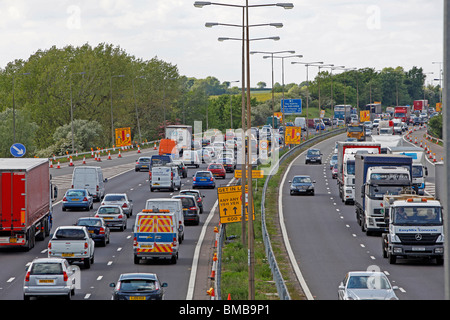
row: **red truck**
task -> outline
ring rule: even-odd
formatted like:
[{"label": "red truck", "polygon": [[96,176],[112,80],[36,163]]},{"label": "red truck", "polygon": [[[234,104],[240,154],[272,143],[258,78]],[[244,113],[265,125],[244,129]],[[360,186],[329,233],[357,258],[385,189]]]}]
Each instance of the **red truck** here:
[{"label": "red truck", "polygon": [[52,222],[52,201],[57,197],[57,187],[53,188],[50,181],[49,162],[47,159],[32,158],[2,158],[0,161],[0,247],[21,247],[28,250],[34,247],[36,240],[44,240],[50,233]]},{"label": "red truck", "polygon": [[407,124],[409,124],[410,120],[410,115],[411,111],[410,106],[396,106],[394,110],[394,118],[397,119],[401,119],[401,121]]},{"label": "red truck", "polygon": [[423,112],[427,112],[428,104],[428,100],[415,100],[413,106],[414,106],[414,110],[412,111],[416,112],[416,111],[421,113]]}]

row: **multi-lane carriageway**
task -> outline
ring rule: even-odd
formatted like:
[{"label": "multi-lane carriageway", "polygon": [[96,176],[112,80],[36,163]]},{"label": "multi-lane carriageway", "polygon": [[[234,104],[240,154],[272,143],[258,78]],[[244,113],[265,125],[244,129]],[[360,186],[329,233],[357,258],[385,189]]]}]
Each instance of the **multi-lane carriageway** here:
[{"label": "multi-lane carriageway", "polygon": [[[298,278],[303,281],[305,292],[309,299],[324,300],[337,300],[337,289],[346,272],[353,271],[378,270],[384,272],[393,284],[400,288],[396,293],[400,300],[444,300],[444,271],[443,266],[437,266],[433,260],[409,260],[399,259],[396,265],[390,265],[387,259],[382,257],[381,236],[368,236],[362,232],[356,220],[354,205],[345,205],[339,197],[336,180],[332,179],[329,161],[336,141],[344,141],[345,135],[340,135],[324,141],[316,145],[324,155],[323,165],[305,165],[304,153],[300,154],[291,164],[280,187],[279,202],[281,222],[286,228],[286,237],[292,249],[292,260],[298,267]],[[315,182],[315,196],[289,196],[289,182],[293,176],[300,174],[309,174]],[[432,163],[427,163],[429,174],[426,181],[434,182],[434,169]]]},{"label": "multi-lane carriageway", "polygon": [[[444,298],[444,282],[443,267],[427,261],[410,260],[391,265],[381,256],[381,238],[377,236],[365,236],[356,221],[354,207],[342,203],[338,195],[336,180],[332,179],[328,164],[335,142],[345,138],[340,135],[316,144],[324,154],[325,162],[321,165],[304,165],[304,153],[293,161],[280,187],[279,207],[282,215],[281,222],[285,226],[287,238],[292,249],[292,260],[298,267],[298,278],[303,281],[308,298],[319,300],[336,300],[338,287],[346,272],[354,270],[378,269],[386,273],[393,284],[399,286],[398,297],[403,300],[428,299],[436,300]],[[107,192],[127,192],[134,204],[134,213],[128,222],[128,228],[124,231],[112,231],[110,245],[96,248],[95,262],[90,269],[81,269],[81,287],[73,298],[80,300],[108,300],[111,296],[110,282],[116,282],[119,275],[126,272],[156,272],[163,282],[167,282],[166,299],[183,300],[187,299],[202,300],[210,299],[206,294],[206,280],[210,271],[208,264],[210,243],[204,243],[200,249],[203,226],[211,224],[209,212],[214,211],[217,197],[216,190],[203,189],[205,209],[199,226],[187,226],[185,240],[181,245],[178,263],[173,265],[158,261],[137,265],[133,264],[132,245],[132,228],[136,213],[143,209],[146,199],[172,196],[169,192],[149,192],[148,172],[134,172],[134,164],[139,155],[135,152],[128,152],[110,161],[95,162],[89,159],[87,165],[100,165],[108,181]],[[0,262],[2,269],[0,276],[0,300],[21,300],[26,265],[35,258],[47,256],[47,238],[27,253],[4,249],[0,250]],[[316,182],[316,196],[290,196],[288,180],[297,174],[309,174]],[[89,212],[79,211],[61,211],[61,202],[54,203],[54,231],[57,226],[74,224],[79,217],[93,214],[100,203],[94,203],[94,209]],[[59,199],[70,186],[72,169],[66,165],[51,170],[54,182],[59,186]],[[192,186],[192,175],[196,169],[189,169],[188,177],[182,180],[184,189]],[[434,181],[434,171],[430,163],[428,180]],[[226,186],[232,178],[232,174],[227,174],[227,179],[218,182]],[[148,155],[157,151],[143,151],[142,155]]]},{"label": "multi-lane carriageway", "polygon": [[[135,172],[134,168],[135,162],[141,155],[148,155],[158,152],[142,150],[141,154],[134,152],[123,153],[121,158],[114,157],[110,160],[99,162],[89,159],[87,165],[102,166],[104,175],[108,180],[106,187],[106,193],[121,192],[126,192],[134,205],[133,214],[128,220],[128,227],[124,232],[111,230],[111,242],[105,247],[95,247],[95,261],[90,269],[84,269],[81,265],[81,286],[72,299],[79,300],[110,300],[112,289],[109,284],[116,281],[121,273],[136,272],[155,272],[163,282],[168,282],[165,298],[171,300],[182,300],[191,299],[195,300],[210,299],[206,292],[209,287],[207,281],[211,271],[208,264],[211,259],[209,252],[213,243],[207,241],[207,237],[200,241],[203,236],[202,230],[206,223],[212,224],[210,213],[214,208],[217,197],[217,189],[201,189],[204,196],[204,211],[201,215],[201,221],[198,226],[186,225],[185,230],[185,239],[180,246],[179,258],[177,264],[170,264],[163,261],[148,261],[135,266],[133,262],[132,247],[133,243],[132,230],[136,214],[144,208],[145,202],[148,198],[169,197],[175,194],[166,191],[154,192],[149,192],[148,172]],[[37,242],[34,248],[28,252],[5,249],[0,250],[0,264],[2,268],[0,275],[0,300],[23,300],[22,290],[26,267],[34,258],[47,257],[47,250],[48,238],[43,241]],[[71,177],[73,169],[66,164],[59,169],[51,169],[53,181],[58,187],[58,200],[54,203],[53,230],[62,225],[72,225],[81,217],[93,215],[100,204],[95,201],[94,209],[88,212],[84,211],[62,211],[60,200],[66,191],[71,185]],[[182,180],[182,188],[190,188],[192,184],[192,176],[197,169],[190,168],[188,177]],[[217,181],[218,186],[229,184],[234,174],[228,173],[226,179]],[[207,165],[202,165],[200,169],[205,169]]]}]

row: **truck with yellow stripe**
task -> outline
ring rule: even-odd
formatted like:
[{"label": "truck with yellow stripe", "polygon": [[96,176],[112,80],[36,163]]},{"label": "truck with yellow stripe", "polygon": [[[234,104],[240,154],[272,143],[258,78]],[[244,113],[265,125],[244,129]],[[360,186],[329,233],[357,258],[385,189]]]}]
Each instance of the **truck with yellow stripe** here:
[{"label": "truck with yellow stripe", "polygon": [[140,260],[149,259],[170,259],[173,264],[177,263],[179,246],[178,237],[178,223],[175,212],[170,212],[170,210],[161,210],[145,209],[137,215],[134,230],[134,240],[133,244],[134,262],[135,264],[139,264]]}]

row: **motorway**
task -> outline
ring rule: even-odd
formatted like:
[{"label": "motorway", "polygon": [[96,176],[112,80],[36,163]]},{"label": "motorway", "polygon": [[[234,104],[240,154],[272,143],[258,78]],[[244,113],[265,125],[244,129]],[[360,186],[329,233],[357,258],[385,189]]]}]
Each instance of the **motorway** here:
[{"label": "motorway", "polygon": [[[315,145],[323,152],[323,164],[319,165],[309,164],[305,166],[305,153],[300,154],[286,172],[285,181],[280,187],[281,192],[280,197],[283,219],[287,232],[287,236],[300,271],[299,277],[305,282],[309,299],[322,300],[336,300],[338,287],[347,272],[373,270],[385,272],[393,285],[399,287],[396,293],[400,300],[444,300],[444,271],[443,266],[437,266],[434,261],[405,259],[401,259],[394,265],[390,265],[387,259],[382,257],[382,244],[380,236],[367,236],[361,229],[356,220],[354,205],[345,205],[339,197],[336,180],[332,179],[329,161],[334,149],[335,141],[345,141],[345,135],[340,135]],[[289,196],[289,181],[297,174],[309,174],[315,182],[315,196]],[[426,180],[434,182],[434,171],[432,163],[427,163],[429,174]]]},{"label": "motorway", "polygon": [[[140,155],[148,155],[158,152],[148,149],[139,154],[135,151],[123,153],[121,159],[114,155],[110,161],[104,155],[100,163],[88,158],[86,165],[94,165],[102,167],[104,175],[109,180],[106,184],[106,193],[126,192],[133,201],[133,214],[128,220],[126,231],[111,230],[111,239],[107,247],[95,247],[95,261],[90,269],[84,269],[80,263],[81,275],[81,285],[73,297],[74,300],[107,300],[111,298],[112,289],[109,284],[117,281],[120,274],[130,272],[153,272],[157,274],[162,282],[168,282],[165,299],[172,300],[184,300],[188,298],[188,291],[194,254],[203,226],[216,202],[217,196],[217,189],[202,189],[201,193],[205,195],[204,202],[204,211],[201,215],[201,221],[198,226],[186,225],[185,230],[185,239],[180,246],[179,259],[175,265],[161,260],[141,262],[138,266],[133,263],[133,227],[136,214],[144,208],[146,200],[150,198],[171,197],[179,192],[157,191],[151,193],[149,189],[148,172],[134,172],[134,164]],[[0,276],[0,300],[23,300],[22,288],[27,264],[31,262],[34,258],[47,257],[47,246],[49,237],[43,241],[37,242],[34,248],[28,252],[6,249],[1,249],[0,256],[0,262],[2,269]],[[89,211],[62,211],[61,202],[57,200],[54,204],[53,223],[52,233],[58,226],[75,224],[79,217],[93,216],[100,203],[94,202],[94,209]],[[62,198],[66,189],[70,187],[73,168],[65,164],[59,169],[51,169],[53,181],[58,187],[58,199]],[[196,170],[207,169],[204,163],[199,169],[189,168],[188,177],[182,180],[182,189],[190,188],[192,184],[192,177]],[[226,179],[216,181],[216,186],[226,185],[233,177],[233,173],[228,173]],[[199,295],[206,296],[206,291]],[[75,166],[83,164],[75,162]]]}]

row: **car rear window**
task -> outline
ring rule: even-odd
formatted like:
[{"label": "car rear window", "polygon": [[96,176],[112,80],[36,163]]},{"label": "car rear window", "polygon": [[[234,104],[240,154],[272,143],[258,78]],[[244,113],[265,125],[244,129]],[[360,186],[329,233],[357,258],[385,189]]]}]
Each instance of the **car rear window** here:
[{"label": "car rear window", "polygon": [[81,240],[85,239],[85,234],[83,230],[79,229],[58,229],[55,235],[56,239],[65,240],[63,239],[74,240]]},{"label": "car rear window", "polygon": [[195,204],[194,199],[185,197],[181,197],[183,198],[180,198],[182,203],[182,206],[185,207],[190,207],[195,206]]},{"label": "car rear window", "polygon": [[79,226],[101,226],[102,224],[100,219],[80,219],[77,224]]},{"label": "car rear window", "polygon": [[150,158],[141,158],[137,161],[142,162],[150,162]]},{"label": "car rear window", "polygon": [[72,191],[67,191],[66,196],[71,197],[84,197],[85,195],[85,191],[81,190],[70,190]]},{"label": "car rear window", "polygon": [[199,177],[209,177],[212,175],[208,172],[197,172],[196,176]]},{"label": "car rear window", "polygon": [[101,207],[98,209],[98,213],[101,214],[120,214],[120,209],[116,207]]},{"label": "car rear window", "polygon": [[222,165],[210,165],[210,169],[221,169],[222,167]]},{"label": "car rear window", "polygon": [[34,275],[55,274],[62,274],[63,272],[61,263],[33,263],[32,267],[30,271],[30,274]]},{"label": "car rear window", "polygon": [[107,195],[104,197],[104,201],[125,201],[125,196],[121,195]]},{"label": "car rear window", "polygon": [[156,289],[156,282],[155,280],[147,279],[137,279],[135,280],[125,280],[121,281],[120,286],[120,290],[123,291],[152,291]]}]

